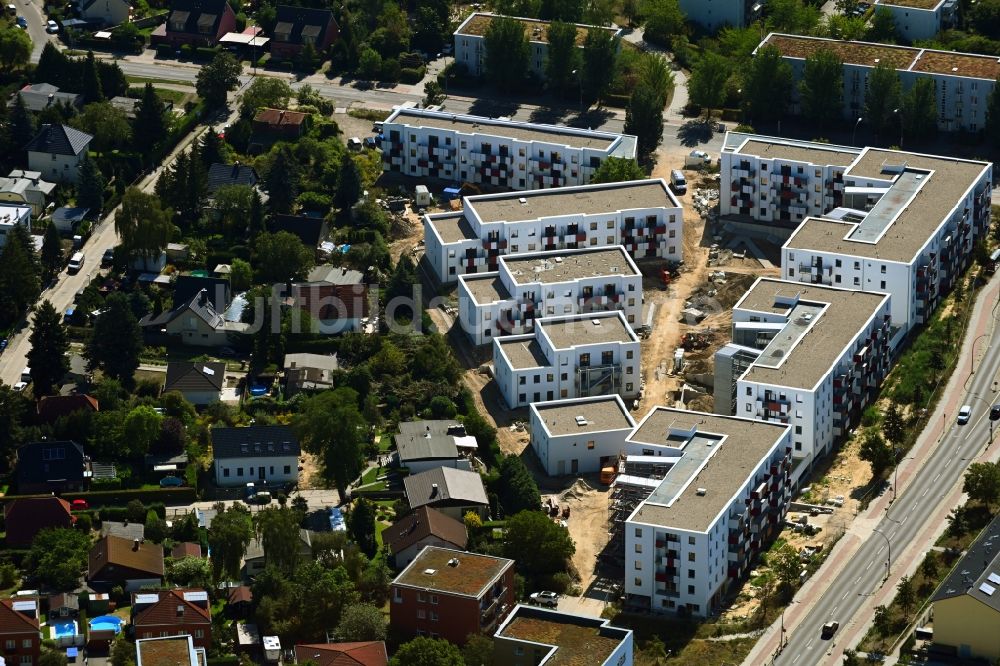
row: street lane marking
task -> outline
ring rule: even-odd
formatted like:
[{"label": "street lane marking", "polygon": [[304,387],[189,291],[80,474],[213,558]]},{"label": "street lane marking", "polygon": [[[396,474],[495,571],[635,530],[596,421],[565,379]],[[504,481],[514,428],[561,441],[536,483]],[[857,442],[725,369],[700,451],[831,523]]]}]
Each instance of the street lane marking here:
[{"label": "street lane marking", "polygon": [[[873,561],[870,561],[867,566],[866,569],[866,571],[871,568],[872,564],[873,566]],[[860,582],[860,577],[859,580]]]},{"label": "street lane marking", "polygon": [[859,584],[861,580],[861,576],[859,576],[854,584],[857,585]]},{"label": "street lane marking", "polygon": [[927,494],[929,490],[929,488],[925,488],[922,494],[921,493],[921,497],[925,497]]},{"label": "street lane marking", "polygon": [[940,472],[933,478],[933,482],[937,482],[940,477],[941,477],[941,473]]}]

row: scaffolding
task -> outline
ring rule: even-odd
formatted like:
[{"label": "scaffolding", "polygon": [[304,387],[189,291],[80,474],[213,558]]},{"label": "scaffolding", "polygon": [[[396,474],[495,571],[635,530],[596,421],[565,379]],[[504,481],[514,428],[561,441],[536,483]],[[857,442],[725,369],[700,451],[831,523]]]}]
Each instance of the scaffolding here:
[{"label": "scaffolding", "polygon": [[608,508],[608,544],[601,557],[617,564],[623,564],[624,556],[625,522],[637,507],[651,495],[674,461],[654,460],[652,456],[626,456],[623,451],[618,457],[615,465],[617,473],[609,493]]}]

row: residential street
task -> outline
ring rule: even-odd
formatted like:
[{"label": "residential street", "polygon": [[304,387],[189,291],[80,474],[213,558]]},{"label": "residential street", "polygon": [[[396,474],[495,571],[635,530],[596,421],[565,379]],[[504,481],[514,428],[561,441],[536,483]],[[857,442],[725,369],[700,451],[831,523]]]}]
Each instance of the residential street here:
[{"label": "residential street", "polygon": [[[788,665],[840,664],[844,649],[856,645],[872,623],[874,608],[892,601],[899,578],[912,572],[946,525],[948,512],[964,500],[961,490],[963,473],[972,461],[997,460],[1000,446],[985,447],[990,436],[989,408],[997,399],[995,383],[1000,375],[1000,341],[994,338],[1000,280],[997,275],[980,294],[956,370],[927,426],[899,470],[900,496],[892,503],[893,489],[887,489],[852,525],[820,570],[801,588],[784,616],[787,644],[774,663]],[[743,664],[751,666],[769,663],[779,644],[780,622],[770,627]],[[962,404],[973,406],[972,420],[965,427],[955,424],[955,415]],[[840,628],[831,641],[820,639],[822,624],[838,620]],[[891,545],[890,577],[883,584]],[[976,372],[969,376],[973,362]]]}]

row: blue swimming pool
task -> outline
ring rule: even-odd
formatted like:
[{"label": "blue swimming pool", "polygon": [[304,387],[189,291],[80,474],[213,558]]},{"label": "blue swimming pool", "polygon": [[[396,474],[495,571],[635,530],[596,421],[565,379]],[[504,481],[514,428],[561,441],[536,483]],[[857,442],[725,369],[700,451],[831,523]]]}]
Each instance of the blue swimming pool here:
[{"label": "blue swimming pool", "polygon": [[268,393],[268,387],[263,385],[251,384],[249,390],[251,396],[257,397],[265,395]]},{"label": "blue swimming pool", "polygon": [[120,632],[123,620],[121,618],[114,616],[98,616],[89,621],[90,630],[95,631],[110,630],[116,633]]},{"label": "blue swimming pool", "polygon": [[50,623],[52,638],[54,639],[66,637],[72,637],[77,635],[77,622],[73,620],[65,620],[61,621],[53,622]]}]

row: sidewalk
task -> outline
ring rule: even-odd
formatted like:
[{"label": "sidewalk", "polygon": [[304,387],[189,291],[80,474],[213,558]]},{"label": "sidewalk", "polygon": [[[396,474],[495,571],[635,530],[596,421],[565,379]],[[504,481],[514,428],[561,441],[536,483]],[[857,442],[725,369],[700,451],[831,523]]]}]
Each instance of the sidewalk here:
[{"label": "sidewalk", "polygon": [[[942,393],[942,397],[909,455],[899,466],[897,494],[901,494],[908,486],[932,451],[937,447],[949,424],[948,416],[955,414],[963,399],[964,387],[972,375],[970,362],[973,344],[980,335],[992,336],[996,326],[993,307],[1000,292],[1000,272],[980,292],[975,303],[969,305],[973,311],[956,367]],[[868,596],[859,613],[843,629],[826,657],[829,664],[841,664],[843,651],[857,644],[871,626],[875,606],[888,604],[894,596],[897,583],[901,577],[912,572],[945,526],[948,512],[963,501],[962,484],[961,480],[951,489],[942,489],[943,495],[933,514],[926,518],[918,537],[894,557],[891,575],[874,594]],[[852,560],[861,544],[874,536],[872,530],[890,506],[891,493],[886,492],[870,504],[867,510],[857,516],[820,569],[798,590],[784,615],[785,634],[791,634],[820,598],[831,592],[831,587],[846,564]],[[780,623],[776,622],[769,627],[744,661],[743,666],[757,666],[769,660],[778,646]],[[984,459],[995,461],[1000,455],[1000,447],[994,447]],[[986,350],[988,341],[980,346]]]}]

